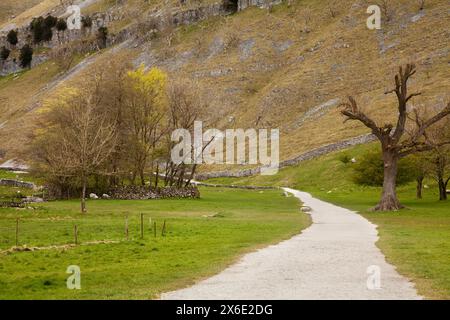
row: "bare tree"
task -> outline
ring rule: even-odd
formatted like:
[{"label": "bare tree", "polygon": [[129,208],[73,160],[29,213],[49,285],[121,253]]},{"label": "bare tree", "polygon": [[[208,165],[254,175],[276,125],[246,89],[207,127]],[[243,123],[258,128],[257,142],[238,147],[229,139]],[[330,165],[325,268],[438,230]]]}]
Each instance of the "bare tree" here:
[{"label": "bare tree", "polygon": [[111,154],[116,146],[117,136],[115,123],[109,121],[107,116],[99,108],[102,97],[97,94],[100,82],[97,77],[93,82],[89,82],[89,86],[76,90],[70,89],[63,93],[50,103],[50,111],[45,114],[41,129],[43,133],[35,139],[36,144],[40,150],[39,158],[44,161],[47,171],[52,171],[60,177],[69,177],[80,180],[81,186],[81,212],[86,214],[86,192],[89,177],[99,170]]},{"label": "bare tree", "polygon": [[[199,97],[199,89],[192,83],[186,80],[176,80],[171,83],[168,88],[169,110],[169,129],[167,137],[167,155],[165,181],[166,185],[170,185],[177,184],[178,186],[182,186],[185,177],[186,169],[186,164],[182,163],[177,165],[170,160],[170,153],[175,143],[170,140],[170,136],[173,130],[181,128],[192,131],[194,127],[194,123],[199,117],[202,111],[206,108],[204,103]],[[198,164],[194,164],[190,169],[190,174],[185,185],[189,185],[195,173]]]},{"label": "bare tree", "polygon": [[328,4],[328,9],[331,17],[334,18],[336,17],[338,13],[337,10],[337,3],[334,1],[333,1]]},{"label": "bare tree", "polygon": [[[450,181],[450,147],[446,145],[441,146],[437,145],[432,151],[429,156],[429,171],[431,175],[436,181],[438,185],[439,191],[439,200],[447,200],[447,188]],[[450,117],[448,117],[442,121],[431,130],[429,134],[429,139],[436,142],[441,140],[446,139],[450,140]]]},{"label": "bare tree", "polygon": [[[353,97],[349,97],[349,101],[340,105],[343,108],[341,112],[346,118],[346,120],[355,120],[359,121],[369,128],[381,143],[384,166],[384,177],[382,197],[379,203],[373,210],[385,211],[396,210],[403,208],[397,197],[396,190],[396,180],[398,169],[398,160],[413,153],[433,150],[437,146],[448,144],[450,141],[441,141],[437,143],[428,139],[427,130],[431,127],[450,114],[450,103],[447,104],[445,108],[433,116],[426,119],[420,116],[417,109],[412,109],[412,115],[407,109],[408,102],[414,97],[420,95],[420,93],[408,93],[408,81],[416,72],[415,65],[409,64],[404,67],[400,67],[399,72],[395,77],[395,88],[385,94],[395,93],[398,101],[398,117],[396,125],[391,124],[387,124],[380,126],[361,109]],[[408,130],[406,126],[408,117],[414,120],[411,130]]]},{"label": "bare tree", "polygon": [[439,193],[439,200],[447,200],[447,188],[450,181],[450,149],[447,147],[441,147],[435,149],[432,156],[432,162],[433,168],[432,175],[438,183]]},{"label": "bare tree", "polygon": [[387,22],[391,20],[391,16],[390,7],[388,3],[389,3],[389,0],[381,0],[379,4],[381,8],[383,14]]},{"label": "bare tree", "polygon": [[425,179],[425,177],[429,174],[430,170],[429,169],[430,157],[428,153],[423,153],[425,154],[418,155],[414,155],[413,157],[413,161],[416,178],[416,198],[418,199],[422,199],[423,191],[423,183]]},{"label": "bare tree", "polygon": [[419,3],[419,9],[420,11],[424,10],[426,2],[426,0],[420,0],[418,1]]},{"label": "bare tree", "polygon": [[73,49],[68,46],[62,46],[53,50],[52,50],[50,55],[55,62],[64,73],[68,71],[72,66],[75,60],[75,55],[73,51]]}]

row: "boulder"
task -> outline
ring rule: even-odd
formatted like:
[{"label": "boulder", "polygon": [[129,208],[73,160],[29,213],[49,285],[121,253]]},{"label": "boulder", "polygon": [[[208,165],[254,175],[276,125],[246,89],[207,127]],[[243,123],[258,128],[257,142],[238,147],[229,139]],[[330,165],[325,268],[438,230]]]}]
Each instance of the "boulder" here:
[{"label": "boulder", "polygon": [[29,197],[26,197],[23,201],[27,203],[40,203],[44,202],[44,199],[43,199],[39,197],[31,196],[27,196]]},{"label": "boulder", "polygon": [[102,199],[109,199],[112,197],[107,194],[103,194],[102,197]]},{"label": "boulder", "polygon": [[99,197],[94,193],[90,193],[89,198],[92,199],[99,199]]}]

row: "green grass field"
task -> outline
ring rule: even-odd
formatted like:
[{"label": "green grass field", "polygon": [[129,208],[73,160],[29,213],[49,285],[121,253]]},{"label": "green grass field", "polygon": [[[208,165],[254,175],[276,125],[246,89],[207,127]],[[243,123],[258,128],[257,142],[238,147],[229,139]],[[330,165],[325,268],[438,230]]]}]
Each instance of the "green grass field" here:
[{"label": "green grass field", "polygon": [[371,145],[359,146],[349,150],[332,154],[313,160],[304,162],[297,166],[283,169],[276,176],[260,176],[237,179],[210,179],[210,183],[287,186],[306,191],[323,200],[358,211],[368,219],[379,226],[380,239],[377,244],[386,256],[389,262],[395,265],[400,273],[404,274],[415,282],[419,292],[427,298],[450,299],[450,201],[438,201],[438,195],[437,188],[433,181],[427,181],[428,188],[424,190],[424,197],[421,201],[415,198],[415,183],[399,187],[398,192],[400,200],[407,208],[398,212],[390,212],[382,213],[369,211],[379,200],[381,189],[374,187],[364,187],[356,185],[352,182],[352,163],[345,164],[338,160],[342,154],[346,154],[357,159],[362,154],[374,147]]},{"label": "green grass field", "polygon": [[[33,209],[0,209],[0,250],[11,248],[15,243],[15,219],[20,216],[19,231],[19,245],[43,247],[53,245],[62,245],[74,242],[74,225],[78,225],[80,245],[76,247],[4,254],[0,254],[0,299],[142,299],[155,298],[162,292],[190,285],[195,281],[219,272],[246,252],[289,238],[310,225],[309,217],[299,212],[299,201],[292,197],[285,198],[280,190],[252,191],[202,188],[202,198],[197,200],[108,201],[104,200],[88,201],[89,214],[83,215],[79,214],[79,201],[61,201],[35,205]],[[78,265],[81,269],[81,290],[67,290],[66,285],[66,270],[69,265]],[[86,242],[114,239],[117,243],[87,245]],[[140,213],[144,213],[144,239],[140,239]],[[129,216],[129,241],[125,239],[125,215]],[[161,236],[162,223],[166,220],[167,232],[165,236]],[[157,234],[154,238],[153,222],[157,222]]]}]

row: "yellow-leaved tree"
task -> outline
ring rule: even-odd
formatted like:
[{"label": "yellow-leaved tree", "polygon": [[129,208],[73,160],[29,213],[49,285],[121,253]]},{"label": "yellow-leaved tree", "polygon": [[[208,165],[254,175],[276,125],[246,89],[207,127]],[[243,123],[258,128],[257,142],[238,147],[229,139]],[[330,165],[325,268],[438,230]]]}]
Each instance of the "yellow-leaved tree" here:
[{"label": "yellow-leaved tree", "polygon": [[130,158],[132,160],[133,172],[132,180],[135,181],[137,174],[142,185],[145,185],[145,171],[152,163],[162,138],[168,129],[167,117],[168,105],[166,92],[167,80],[167,75],[161,70],[155,67],[147,71],[142,64],[137,70],[128,72],[128,92],[126,101],[127,121],[130,141],[128,145]]}]

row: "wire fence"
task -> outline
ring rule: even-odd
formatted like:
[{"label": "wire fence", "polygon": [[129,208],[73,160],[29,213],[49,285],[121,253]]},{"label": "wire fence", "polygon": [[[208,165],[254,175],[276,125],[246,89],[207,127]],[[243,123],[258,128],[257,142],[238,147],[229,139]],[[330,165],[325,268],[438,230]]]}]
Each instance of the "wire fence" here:
[{"label": "wire fence", "polygon": [[145,239],[143,237],[165,237],[167,234],[167,226],[168,224],[166,220],[157,220],[143,214],[132,214],[134,215],[115,216],[88,218],[67,218],[61,217],[35,218],[31,217],[7,218],[0,220],[0,251],[8,250],[14,247],[33,247],[37,249],[44,247],[69,245],[77,245],[85,243],[91,243],[109,241],[119,242],[120,241]]}]

